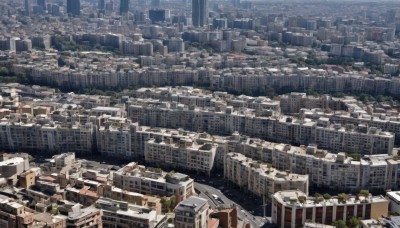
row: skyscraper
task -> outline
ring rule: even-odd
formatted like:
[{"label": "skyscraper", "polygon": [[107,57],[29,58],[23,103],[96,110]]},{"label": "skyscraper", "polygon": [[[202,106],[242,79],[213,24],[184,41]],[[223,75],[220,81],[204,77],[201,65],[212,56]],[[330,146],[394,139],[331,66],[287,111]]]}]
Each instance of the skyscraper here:
[{"label": "skyscraper", "polygon": [[192,20],[193,26],[198,27],[202,27],[206,25],[207,24],[208,14],[208,0],[192,0]]},{"label": "skyscraper", "polygon": [[67,0],[67,14],[74,16],[78,16],[80,15],[80,11],[81,7],[80,4],[80,0]]},{"label": "skyscraper", "polygon": [[41,6],[43,10],[46,10],[47,9],[47,5],[46,0],[37,0],[37,5]]},{"label": "skyscraper", "polygon": [[129,0],[120,0],[120,14],[122,15],[128,13],[129,9]]},{"label": "skyscraper", "polygon": [[106,12],[111,13],[114,11],[114,4],[113,0],[111,0],[105,4],[105,8]]},{"label": "skyscraper", "polygon": [[31,0],[25,0],[25,15],[28,16],[30,15],[30,2],[29,1]]},{"label": "skyscraper", "polygon": [[105,9],[105,0],[98,0],[98,10],[103,12]]}]

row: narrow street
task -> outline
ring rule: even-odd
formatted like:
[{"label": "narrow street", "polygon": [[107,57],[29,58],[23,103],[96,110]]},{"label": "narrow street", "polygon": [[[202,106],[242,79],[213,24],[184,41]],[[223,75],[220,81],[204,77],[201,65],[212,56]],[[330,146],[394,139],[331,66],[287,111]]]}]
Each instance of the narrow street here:
[{"label": "narrow street", "polygon": [[[253,215],[255,211],[248,211],[242,207],[239,203],[229,198],[223,192],[229,192],[229,190],[219,189],[211,186],[204,183],[200,183],[196,182],[195,184],[195,188],[199,193],[200,196],[208,200],[212,208],[216,208],[220,206],[230,207],[237,206],[238,215],[239,219],[243,221],[251,223],[251,227],[263,227],[267,222],[267,220],[261,216]],[[221,201],[220,202],[212,197],[212,195],[218,196]],[[234,196],[230,198],[235,198]]]}]

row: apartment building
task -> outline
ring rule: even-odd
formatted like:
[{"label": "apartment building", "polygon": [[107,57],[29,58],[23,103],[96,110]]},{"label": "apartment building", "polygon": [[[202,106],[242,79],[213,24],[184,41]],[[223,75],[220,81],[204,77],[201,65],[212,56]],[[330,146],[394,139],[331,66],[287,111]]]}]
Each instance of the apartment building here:
[{"label": "apartment building", "polygon": [[287,95],[280,95],[280,106],[283,113],[288,114],[292,114],[299,113],[302,108],[311,109],[319,108],[322,109],[340,110],[344,110],[345,104],[342,99],[334,98],[328,95],[317,96],[307,96],[306,93],[301,93],[293,92]]},{"label": "apartment building", "polygon": [[377,219],[388,214],[388,201],[382,196],[356,196],[340,195],[327,199],[322,198],[308,197],[307,194],[297,190],[292,190],[288,191],[280,191],[275,193],[272,198],[272,222],[279,227],[286,228],[291,227],[293,228],[303,226],[306,221],[311,221],[322,224],[331,224],[335,221],[340,220],[346,221],[352,217],[364,219]]},{"label": "apartment building", "polygon": [[136,205],[145,206],[145,207],[150,208],[154,210],[160,215],[162,207],[160,198],[159,198],[138,193],[125,190],[109,185],[105,185],[102,189],[103,193],[102,197],[105,197],[116,200],[125,202]]},{"label": "apartment building", "polygon": [[0,169],[1,177],[4,178],[11,178],[16,179],[17,175],[21,174],[29,169],[29,162],[22,157],[14,157],[0,162]]},{"label": "apartment building", "polygon": [[188,170],[210,175],[212,169],[214,164],[214,160],[217,146],[209,143],[197,143],[194,139],[186,138],[181,138],[177,140],[171,137],[169,138],[165,138],[164,141],[156,141],[155,139],[151,139],[145,142],[145,158],[146,162],[153,164],[157,166]]},{"label": "apartment building", "polygon": [[391,154],[394,144],[394,134],[392,133],[383,131],[377,128],[362,125],[356,126],[348,125],[332,124],[328,121],[323,120],[315,121],[305,118],[296,118],[288,116],[272,117],[258,117],[253,109],[238,109],[236,110],[231,107],[207,108],[188,107],[181,104],[161,102],[157,103],[153,102],[148,103],[134,104],[128,106],[128,116],[133,122],[154,127],[181,128],[191,131],[205,131],[211,134],[219,134],[224,135],[231,134],[237,131],[250,136],[262,138],[268,140],[291,144],[298,144],[307,145],[311,143],[316,143],[319,147],[336,152],[344,151],[353,153],[358,151],[364,154]]},{"label": "apartment building", "polygon": [[400,116],[393,116],[388,113],[387,115],[380,113],[376,113],[368,114],[363,109],[363,112],[355,111],[347,113],[340,112],[340,113],[333,112],[329,113],[317,112],[308,110],[304,110],[305,116],[308,117],[314,116],[312,117],[315,119],[329,118],[330,121],[336,123],[344,124],[363,125],[373,127],[394,133],[395,135],[395,142],[397,145],[400,141]]},{"label": "apartment building", "polygon": [[365,125],[360,125],[356,126],[347,124],[348,125],[343,126],[339,124],[332,124],[334,125],[325,126],[321,125],[316,127],[315,132],[315,144],[322,148],[331,149],[334,151],[343,151],[352,153],[357,152],[365,155],[382,154],[391,154],[394,146],[394,135],[395,134],[383,131],[374,127],[368,127]]},{"label": "apartment building", "polygon": [[210,80],[211,89],[220,89],[227,88],[232,90],[241,92],[252,89],[254,90],[268,87],[269,86],[278,90],[284,88],[290,91],[305,91],[309,90],[320,91],[325,91],[326,93],[345,92],[362,92],[372,94],[384,94],[384,91],[388,91],[393,96],[399,96],[400,94],[396,89],[400,84],[400,80],[396,79],[386,79],[387,82],[383,83],[381,82],[385,79],[378,77],[371,79],[355,74],[321,75],[314,72],[309,72],[310,74],[306,72],[299,72],[299,74],[280,72],[276,72],[272,73],[267,71],[262,72],[256,72],[250,77],[248,72],[229,72],[211,75]]},{"label": "apartment building", "polygon": [[[383,154],[379,155],[370,155],[362,157],[359,159],[354,159],[342,152],[335,154],[319,149],[316,145],[302,146],[298,147],[286,144],[273,143],[257,139],[249,138],[245,140],[232,140],[227,142],[234,143],[226,150],[227,141],[223,143],[219,148],[223,148],[222,152],[225,157],[228,152],[234,150],[250,158],[271,164],[272,167],[279,170],[287,170],[293,173],[305,175],[309,176],[310,186],[338,189],[345,191],[355,192],[366,188],[381,191],[387,189],[398,189],[399,163],[397,157]],[[398,154],[396,148],[393,153]]]},{"label": "apartment building", "polygon": [[28,172],[24,172],[19,175],[18,180],[19,186],[22,188],[31,188],[29,187],[35,184],[36,174],[34,171],[26,171]]},{"label": "apartment building", "polygon": [[[280,102],[278,101],[272,100],[266,97],[254,97],[243,95],[237,96],[219,91],[213,92],[188,86],[182,86],[180,87],[141,88],[135,91],[135,97],[142,99],[151,99],[170,102],[175,102],[186,105],[190,105],[198,107],[207,107],[230,106],[234,108],[246,108],[264,111],[271,111],[275,115],[280,115]],[[127,102],[128,104],[137,103],[138,98]]]},{"label": "apartment building", "polygon": [[294,190],[298,189],[305,192],[308,192],[309,183],[309,179],[307,175],[294,174],[283,171],[279,171],[275,169],[270,165],[261,163],[253,160],[239,153],[228,153],[225,158],[224,171],[224,177],[228,180],[237,185],[245,190],[249,191],[258,196],[263,197],[268,200],[270,200],[273,194],[278,191],[289,190]]},{"label": "apartment building", "polygon": [[140,126],[136,123],[132,123],[129,121],[126,123],[110,123],[104,122],[99,128],[96,139],[97,139],[97,149],[104,157],[115,157],[116,155],[121,158],[131,159],[136,158],[145,159],[145,142],[151,139],[160,140],[164,140],[164,138],[174,137],[175,138],[186,137],[182,131],[170,129],[152,128],[145,126]]},{"label": "apartment building", "polygon": [[148,195],[171,196],[176,196],[176,202],[179,202],[194,194],[194,181],[188,176],[184,174],[178,173],[166,173],[160,170],[155,170],[153,171],[133,162],[114,172],[112,184],[116,187],[125,190],[139,193]]},{"label": "apartment building", "polygon": [[0,122],[0,142],[1,148],[14,151],[22,150],[29,151],[34,151],[39,150],[49,152],[66,152],[73,151],[78,154],[87,154],[92,152],[93,146],[93,142],[94,127],[92,123],[79,124],[77,123],[68,126],[64,126],[60,124],[53,123],[41,125],[34,122],[28,123],[6,122]]},{"label": "apartment building", "polygon": [[82,204],[84,206],[89,206],[93,204],[99,199],[99,194],[98,196],[97,192],[92,191],[89,186],[84,186],[83,188],[79,189],[78,189],[74,187],[69,187],[65,188],[65,194],[66,200]]},{"label": "apartment building", "polygon": [[95,227],[102,228],[101,212],[102,211],[92,206],[83,208],[80,204],[75,204],[68,213],[68,216],[66,224],[67,227],[75,228],[84,227]]},{"label": "apartment building", "polygon": [[134,141],[132,141],[133,136],[135,132],[137,125],[129,123],[124,123],[120,124],[114,123],[105,123],[104,125],[99,127],[96,138],[97,142],[97,149],[99,153],[103,156],[108,157],[133,158],[137,157],[133,149],[133,145]]},{"label": "apartment building", "polygon": [[175,215],[175,226],[178,228],[187,228],[185,227],[199,228],[208,227],[208,221],[209,205],[207,200],[194,196],[192,196],[180,202],[174,209]]},{"label": "apartment building", "polygon": [[134,227],[160,228],[165,227],[167,220],[167,215],[159,215],[155,210],[121,201],[114,200],[105,198],[100,198],[96,203],[97,207],[101,208],[102,214],[102,220],[104,228],[109,227],[114,227],[119,226],[124,227],[127,223]]},{"label": "apartment building", "polygon": [[392,213],[400,213],[400,192],[398,191],[388,191],[386,194],[386,198],[389,202],[389,211]]},{"label": "apartment building", "polygon": [[25,206],[10,199],[3,197],[1,197],[0,202],[0,226],[3,227],[25,227],[30,225],[33,221],[33,215],[34,215],[30,210],[26,210]]}]

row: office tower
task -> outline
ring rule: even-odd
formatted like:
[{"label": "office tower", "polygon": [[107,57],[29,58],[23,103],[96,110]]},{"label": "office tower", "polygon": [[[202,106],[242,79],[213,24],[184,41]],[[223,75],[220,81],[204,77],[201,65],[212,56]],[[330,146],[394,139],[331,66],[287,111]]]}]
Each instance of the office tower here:
[{"label": "office tower", "polygon": [[122,15],[128,13],[129,9],[129,0],[120,0],[120,14]]},{"label": "office tower", "polygon": [[67,0],[67,14],[74,16],[79,16],[80,14],[80,8],[81,8],[80,4],[80,0]]},{"label": "office tower", "polygon": [[28,16],[30,15],[30,2],[29,1],[31,0],[25,0],[25,15]]},{"label": "office tower", "polygon": [[100,11],[104,11],[105,9],[105,0],[98,0],[98,10]]},{"label": "office tower", "polygon": [[164,21],[168,18],[170,18],[170,10],[158,9],[153,9],[149,10],[149,17],[152,22],[159,22]]},{"label": "office tower", "polygon": [[192,20],[193,26],[198,27],[202,27],[206,25],[207,24],[208,14],[208,0],[192,0]]},{"label": "office tower", "polygon": [[114,4],[113,0],[110,0],[112,1],[106,3],[105,6],[105,11],[110,14],[111,13],[114,11]]},{"label": "office tower", "polygon": [[47,5],[46,0],[37,0],[37,5],[42,7],[43,10],[46,10],[47,9]]}]

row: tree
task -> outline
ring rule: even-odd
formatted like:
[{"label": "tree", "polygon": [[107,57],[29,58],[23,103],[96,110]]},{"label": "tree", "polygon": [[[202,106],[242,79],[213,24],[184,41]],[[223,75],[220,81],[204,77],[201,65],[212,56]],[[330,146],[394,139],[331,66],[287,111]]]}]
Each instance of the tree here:
[{"label": "tree", "polygon": [[347,199],[348,201],[349,196],[347,194],[343,193],[339,194],[338,195],[338,199],[339,203],[346,203]]},{"label": "tree", "polygon": [[351,153],[346,155],[350,157],[354,159],[352,160],[359,161],[361,159],[362,155],[359,153]]},{"label": "tree", "polygon": [[1,67],[0,70],[0,76],[5,76],[9,75],[9,72],[7,68],[3,67]]},{"label": "tree", "polygon": [[348,227],[351,228],[358,228],[360,225],[360,220],[356,217],[351,217],[348,221]]},{"label": "tree", "polygon": [[359,195],[366,197],[370,196],[369,195],[369,191],[365,189],[363,189],[359,191]]},{"label": "tree", "polygon": [[304,203],[306,202],[306,197],[304,196],[299,196],[298,198],[299,202],[303,204]]},{"label": "tree", "polygon": [[331,199],[331,195],[326,193],[324,195],[323,193],[323,197],[326,201],[327,200]]},{"label": "tree", "polygon": [[58,212],[58,208],[52,208],[51,213],[53,215],[58,215],[59,211]]},{"label": "tree", "polygon": [[322,197],[323,196],[319,193],[315,193],[314,196],[316,198]]},{"label": "tree", "polygon": [[331,224],[337,228],[347,228],[346,224],[343,220],[339,220],[334,222]]},{"label": "tree", "polygon": [[175,196],[172,196],[171,198],[170,196],[169,205],[170,203],[169,207],[170,212],[171,211],[175,208],[176,200]]},{"label": "tree", "polygon": [[160,202],[162,207],[162,211],[167,211],[167,201],[166,197],[161,197]]}]

